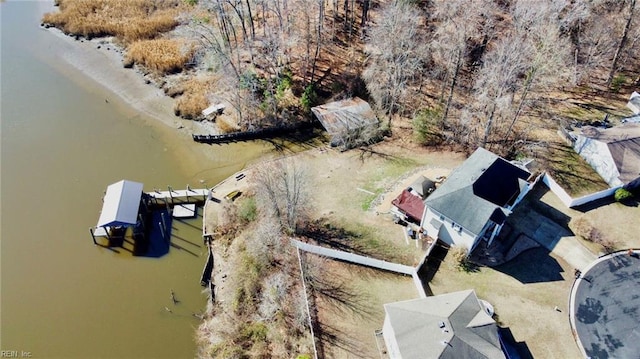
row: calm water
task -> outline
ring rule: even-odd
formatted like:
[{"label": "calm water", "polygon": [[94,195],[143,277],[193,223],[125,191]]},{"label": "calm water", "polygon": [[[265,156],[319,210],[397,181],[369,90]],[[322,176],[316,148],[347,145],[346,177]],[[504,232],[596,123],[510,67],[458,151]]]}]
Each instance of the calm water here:
[{"label": "calm water", "polygon": [[[103,192],[108,184],[124,179],[144,182],[146,190],[167,185],[200,187],[200,179],[212,185],[270,150],[265,144],[200,147],[157,122],[144,118],[113,100],[105,104],[105,90],[85,79],[68,77],[70,69],[48,58],[53,35],[38,26],[43,5],[35,2],[4,2],[0,4],[1,40],[1,236],[1,350],[29,351],[34,357],[79,358],[189,358],[195,354],[194,329],[200,322],[191,315],[203,310],[207,298],[200,293],[199,278],[205,259],[198,219],[188,223],[174,223],[172,241],[193,253],[173,248],[162,258],[139,258],[121,250],[119,254],[94,246],[87,229],[97,222]],[[169,296],[172,288],[181,302],[174,307]],[[165,306],[172,308],[173,314],[164,310]]]}]

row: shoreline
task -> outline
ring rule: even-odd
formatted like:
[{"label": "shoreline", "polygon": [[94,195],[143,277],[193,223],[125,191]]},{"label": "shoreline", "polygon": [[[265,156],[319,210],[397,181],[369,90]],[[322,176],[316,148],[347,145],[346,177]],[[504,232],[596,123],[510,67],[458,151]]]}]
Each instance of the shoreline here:
[{"label": "shoreline", "polygon": [[[38,24],[39,28],[51,34],[51,41],[47,49],[42,55],[46,57],[47,61],[69,66],[79,74],[95,83],[116,97],[121,102],[134,110],[175,129],[185,127],[185,120],[173,114],[175,99],[165,95],[163,91],[152,84],[145,83],[145,77],[135,69],[124,68],[122,63],[123,55],[122,49],[111,43],[111,38],[99,38],[91,40],[83,39],[77,40],[54,27],[46,28]],[[42,4],[39,11],[41,16],[48,12],[59,11],[52,3],[47,2]],[[68,73],[75,78],[74,71],[67,69]],[[105,101],[110,101],[107,97]]]}]

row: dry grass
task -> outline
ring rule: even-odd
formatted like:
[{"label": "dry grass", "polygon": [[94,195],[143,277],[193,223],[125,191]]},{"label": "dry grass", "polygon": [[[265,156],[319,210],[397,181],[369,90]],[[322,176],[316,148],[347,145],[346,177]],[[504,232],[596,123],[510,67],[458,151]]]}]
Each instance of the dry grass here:
[{"label": "dry grass", "polygon": [[596,227],[588,217],[582,215],[574,218],[569,222],[569,226],[576,235],[579,236],[585,240],[592,242],[600,246],[606,253],[610,253],[614,251],[618,245],[614,239]]},{"label": "dry grass", "polygon": [[218,128],[221,133],[229,133],[238,131],[240,129],[238,125],[233,121],[233,119],[226,117],[221,117],[216,120],[216,121]]},{"label": "dry grass", "polygon": [[[510,329],[517,342],[524,342],[534,358],[579,358],[579,352],[574,340],[567,316],[568,309],[566,305],[573,280],[573,272],[571,267],[563,261],[541,249],[533,249],[522,254],[512,261],[496,269],[482,268],[475,272],[460,271],[454,257],[449,253],[430,284],[430,288],[435,295],[473,288],[480,299],[487,300],[494,306],[499,324]],[[561,312],[555,310],[556,305]]]},{"label": "dry grass", "polygon": [[209,95],[212,91],[213,87],[217,80],[217,77],[207,77],[205,78],[195,78],[188,80],[179,86],[181,95],[176,102],[174,112],[178,116],[189,119],[200,118],[203,110],[209,106]]},{"label": "dry grass", "polygon": [[177,39],[155,39],[151,40],[140,40],[130,44],[125,59],[125,64],[130,64],[135,63],[143,66],[159,75],[179,72],[183,70],[191,59],[195,50],[194,45],[183,40]]},{"label": "dry grass", "polygon": [[59,12],[44,14],[43,22],[59,28],[68,34],[83,36],[87,38],[109,36],[114,36],[125,43],[130,43],[137,40],[146,39],[151,39],[164,32],[170,31],[178,25],[177,17],[181,1],[175,0],[156,1],[150,0],[59,0]]}]

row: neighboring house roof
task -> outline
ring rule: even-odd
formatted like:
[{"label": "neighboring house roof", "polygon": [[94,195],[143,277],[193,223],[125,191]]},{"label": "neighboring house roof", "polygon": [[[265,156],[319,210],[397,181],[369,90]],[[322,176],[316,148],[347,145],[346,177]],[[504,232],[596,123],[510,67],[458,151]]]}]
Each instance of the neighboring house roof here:
[{"label": "neighboring house roof", "polygon": [[640,114],[640,95],[639,93],[634,91],[631,95],[629,100],[627,104],[627,107],[633,111],[633,113],[637,115]]},{"label": "neighboring house roof", "polygon": [[388,321],[392,327],[398,350],[403,358],[505,358],[499,340],[496,323],[486,312],[473,290],[466,290],[457,292],[412,300],[385,304],[384,307]]},{"label": "neighboring house roof", "polygon": [[327,131],[332,137],[341,136],[352,130],[368,126],[378,124],[378,120],[370,106],[367,102],[359,98],[356,97],[318,106],[311,108],[313,113]]},{"label": "neighboring house roof", "polygon": [[479,234],[486,223],[490,219],[499,224],[503,222],[510,212],[507,208],[516,198],[527,185],[527,180],[531,173],[482,148],[478,148],[463,164],[454,170],[444,183],[437,188],[425,201],[426,206],[445,216],[472,233]]},{"label": "neighboring house roof", "polygon": [[[640,177],[640,124],[636,123],[627,123],[622,125],[613,127],[606,129],[601,129],[589,126],[583,127],[577,135],[575,149],[605,180],[611,186],[623,185],[633,181]],[[599,142],[600,146],[588,147],[591,141]],[[612,173],[614,169],[618,171]]]},{"label": "neighboring house roof", "polygon": [[136,224],[137,220],[139,207],[144,184],[127,180],[123,180],[108,186],[103,201],[103,207],[98,222],[97,227],[101,227],[124,226]]},{"label": "neighboring house roof", "polygon": [[422,199],[405,189],[398,197],[392,200],[392,204],[413,219],[419,222],[421,220],[424,210],[424,203]]},{"label": "neighboring house roof", "polygon": [[435,182],[421,175],[410,185],[410,189],[419,195],[423,199],[427,197],[431,193],[435,190],[436,186]]}]

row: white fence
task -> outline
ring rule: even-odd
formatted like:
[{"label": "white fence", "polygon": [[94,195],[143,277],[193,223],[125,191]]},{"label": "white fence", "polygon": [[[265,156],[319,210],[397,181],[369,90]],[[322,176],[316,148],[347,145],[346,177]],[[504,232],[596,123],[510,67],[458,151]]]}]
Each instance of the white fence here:
[{"label": "white fence", "polygon": [[610,196],[612,196],[619,187],[610,188],[576,198],[571,197],[548,173],[545,173],[542,179],[543,181],[550,189],[567,207],[574,207],[578,206],[600,199]]}]

